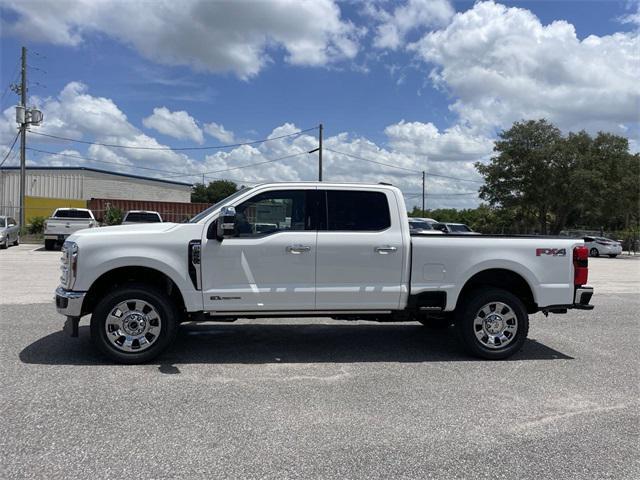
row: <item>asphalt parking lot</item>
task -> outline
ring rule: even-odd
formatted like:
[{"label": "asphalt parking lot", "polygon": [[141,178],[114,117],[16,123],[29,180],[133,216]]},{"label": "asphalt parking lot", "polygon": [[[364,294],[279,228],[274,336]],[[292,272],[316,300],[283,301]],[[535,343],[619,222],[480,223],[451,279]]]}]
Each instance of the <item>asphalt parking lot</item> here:
[{"label": "asphalt parking lot", "polygon": [[174,348],[154,363],[141,366],[114,366],[92,350],[85,317],[78,339],[66,337],[51,299],[57,282],[59,252],[47,252],[30,244],[0,252],[0,449],[2,478],[440,478],[517,478],[521,479],[640,478],[639,354],[640,258],[590,259],[590,283],[596,288],[595,311],[532,317],[529,340],[522,351],[509,361],[493,362],[477,360],[462,353],[450,331],[431,332],[417,324],[346,323],[320,319],[291,319],[183,326]]}]

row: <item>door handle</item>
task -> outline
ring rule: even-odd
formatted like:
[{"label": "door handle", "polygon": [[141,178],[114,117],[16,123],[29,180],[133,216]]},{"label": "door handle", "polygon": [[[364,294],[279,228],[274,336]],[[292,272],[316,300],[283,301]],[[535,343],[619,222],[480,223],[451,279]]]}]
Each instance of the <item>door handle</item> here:
[{"label": "door handle", "polygon": [[286,251],[289,253],[294,254],[299,254],[310,251],[312,247],[305,245],[291,245],[286,247]]},{"label": "door handle", "polygon": [[380,254],[385,255],[397,251],[397,247],[393,246],[386,245],[384,246],[379,246],[375,248],[375,251]]}]

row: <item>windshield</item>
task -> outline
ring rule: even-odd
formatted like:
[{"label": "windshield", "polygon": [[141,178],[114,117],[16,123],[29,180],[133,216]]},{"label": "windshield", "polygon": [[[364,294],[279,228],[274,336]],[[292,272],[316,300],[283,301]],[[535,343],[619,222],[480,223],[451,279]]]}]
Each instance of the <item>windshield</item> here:
[{"label": "windshield", "polygon": [[431,230],[433,229],[429,223],[425,221],[421,221],[411,220],[408,222],[410,223],[410,227],[416,229]]},{"label": "windshield", "polygon": [[5,219],[4,218],[0,218],[0,228],[4,228],[6,226],[5,221]]},{"label": "windshield", "polygon": [[206,217],[215,210],[221,206],[229,202],[252,189],[254,187],[247,187],[249,188],[244,188],[227,197],[204,210],[191,219],[186,223],[197,223]]},{"label": "windshield", "polygon": [[471,229],[465,225],[455,225],[449,224],[451,225],[448,225],[450,231],[453,232],[471,232]]}]

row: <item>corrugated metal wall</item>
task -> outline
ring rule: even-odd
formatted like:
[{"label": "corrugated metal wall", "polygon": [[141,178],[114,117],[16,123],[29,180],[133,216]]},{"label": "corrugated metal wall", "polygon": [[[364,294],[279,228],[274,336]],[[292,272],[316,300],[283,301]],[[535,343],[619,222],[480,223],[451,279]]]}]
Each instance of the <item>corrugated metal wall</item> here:
[{"label": "corrugated metal wall", "polygon": [[[51,169],[43,170],[28,168],[26,180],[26,196],[78,200],[94,198],[106,198],[140,200],[157,200],[173,202],[190,202],[191,186],[183,185],[159,182],[152,179],[134,178],[86,170],[55,170]],[[19,217],[19,183],[20,179],[19,170],[15,169],[0,169],[0,214]]]},{"label": "corrugated metal wall", "polygon": [[103,219],[105,212],[109,205],[114,208],[120,208],[124,213],[129,210],[147,210],[159,212],[165,222],[180,222],[192,217],[206,208],[211,204],[203,203],[190,203],[172,202],[150,201],[140,201],[121,199],[92,199],[87,202],[88,207],[99,221]]},{"label": "corrugated metal wall", "polygon": [[[49,197],[79,200],[83,199],[83,175],[81,171],[76,172],[72,171],[51,171],[27,170],[25,186],[25,196]],[[4,214],[19,217],[19,188],[20,176],[18,170],[0,170],[0,211]]]}]

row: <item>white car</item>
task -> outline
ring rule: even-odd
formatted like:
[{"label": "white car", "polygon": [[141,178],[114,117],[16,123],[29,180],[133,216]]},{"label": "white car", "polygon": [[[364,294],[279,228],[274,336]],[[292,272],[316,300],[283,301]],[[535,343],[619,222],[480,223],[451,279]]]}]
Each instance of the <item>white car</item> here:
[{"label": "white car", "polygon": [[431,224],[423,219],[419,218],[409,218],[410,234],[442,234],[443,232],[434,229]]},{"label": "white car", "polygon": [[585,246],[589,249],[590,256],[595,257],[602,255],[607,255],[611,258],[614,258],[618,255],[622,254],[622,247],[621,243],[614,240],[603,237],[584,237]]},{"label": "white car", "polygon": [[126,211],[122,221],[122,225],[132,224],[147,223],[162,223],[163,221],[161,216],[158,212],[154,211],[136,210]]},{"label": "white car", "polygon": [[[496,236],[411,235],[402,191],[389,185],[300,182],[263,184],[239,191],[183,223],[161,223],[117,226],[78,231],[64,243],[61,261],[61,283],[56,292],[56,310],[67,317],[64,330],[77,337],[80,317],[91,314],[90,333],[97,348],[114,361],[131,364],[150,361],[170,346],[182,321],[232,321],[238,318],[308,317],[395,322],[417,321],[428,324],[436,320],[455,324],[466,350],[477,356],[490,359],[507,358],[524,347],[532,312],[565,313],[570,309],[591,310],[592,287],[587,286],[588,254],[582,239]],[[269,225],[270,229],[254,228],[258,225]]]}]

